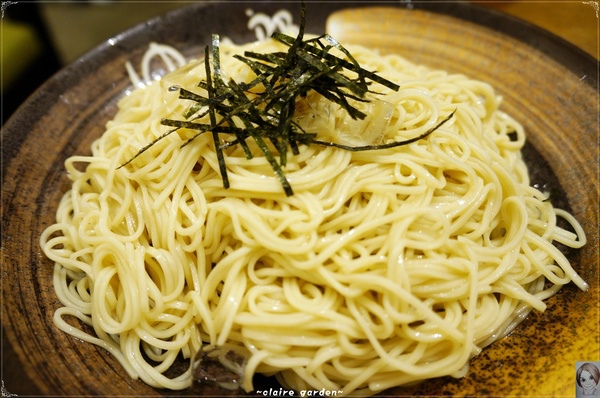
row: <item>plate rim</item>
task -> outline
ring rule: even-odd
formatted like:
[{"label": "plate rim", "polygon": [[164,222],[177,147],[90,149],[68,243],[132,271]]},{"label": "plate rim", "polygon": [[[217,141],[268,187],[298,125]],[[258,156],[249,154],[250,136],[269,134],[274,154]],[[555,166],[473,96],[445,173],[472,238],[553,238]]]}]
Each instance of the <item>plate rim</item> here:
[{"label": "plate rim", "polygon": [[[35,115],[43,115],[49,108],[40,108],[35,105],[45,97],[45,91],[55,86],[59,86],[69,79],[68,73],[83,67],[89,66],[98,59],[105,58],[111,46],[105,41],[59,71],[35,91],[8,119],[2,129],[3,149],[2,173],[4,177],[5,167],[10,167],[11,162],[19,151],[20,145],[18,139],[25,140],[27,135],[17,134],[28,120],[33,124],[36,119]],[[492,15],[492,18],[497,18],[513,20],[516,25],[520,26],[527,32],[533,32],[537,35],[541,34],[545,39],[539,42],[549,46],[567,47],[566,52],[574,55],[576,59],[587,60],[581,64],[589,68],[599,63],[589,54],[554,34],[531,24],[506,14],[471,4],[459,2],[453,3],[451,7],[446,3],[413,2],[414,8],[422,10],[451,16],[461,19],[466,19],[453,14],[460,14],[461,10],[475,7],[479,10],[471,15],[479,15],[480,11],[484,15]],[[133,44],[145,36],[143,30],[148,26],[154,24],[159,25],[164,21],[192,8],[206,8],[214,4],[198,3],[177,9],[139,24],[119,34],[115,38],[120,42]],[[336,10],[347,8],[352,4],[373,7],[377,4],[391,6],[389,2],[339,2],[331,2],[327,4],[337,4],[331,9]],[[502,32],[530,46],[520,38],[506,32]],[[397,7],[407,8],[407,4],[392,3]],[[597,76],[593,75],[596,79],[593,83],[594,88],[598,89]],[[286,2],[272,2],[279,7],[283,6]],[[453,13],[446,13],[439,10],[453,10]],[[572,70],[562,62],[555,60],[562,65]],[[534,49],[540,50],[539,43]],[[32,369],[26,372],[31,376]],[[288,4],[298,4],[298,2],[291,2]],[[480,24],[478,21],[468,20]],[[33,118],[31,111],[34,110]],[[132,37],[138,39],[133,41]],[[484,23],[483,26],[489,29]],[[588,80],[588,84],[593,84]],[[4,178],[2,184],[4,188]]]}]

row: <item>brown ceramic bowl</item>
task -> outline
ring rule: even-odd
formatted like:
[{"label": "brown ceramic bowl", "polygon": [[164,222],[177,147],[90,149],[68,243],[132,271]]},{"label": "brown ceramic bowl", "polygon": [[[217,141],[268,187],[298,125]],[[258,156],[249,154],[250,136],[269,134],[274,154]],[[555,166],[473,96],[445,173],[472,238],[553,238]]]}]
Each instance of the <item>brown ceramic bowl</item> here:
[{"label": "brown ceramic bowl", "polygon": [[[462,379],[441,378],[410,389],[398,388],[385,394],[399,396],[431,395],[546,396],[574,396],[576,361],[599,361],[598,204],[598,141],[599,99],[596,61],[576,48],[550,34],[502,14],[462,3],[430,2],[382,3],[308,2],[308,31],[316,33],[327,31],[343,42],[358,42],[403,55],[413,61],[490,82],[504,98],[504,109],[525,125],[530,145],[525,153],[536,183],[550,186],[559,205],[569,208],[582,223],[590,243],[571,257],[576,268],[592,287],[585,293],[570,284],[549,300],[545,313],[532,313],[511,335],[485,349],[482,354],[472,360],[468,375]],[[124,64],[129,59],[136,65],[150,41],[172,44],[188,55],[198,55],[214,31],[239,43],[256,38],[248,28],[247,8],[270,15],[285,7],[298,18],[298,4],[281,2],[230,2],[193,5],[147,22],[110,40],[70,65],[43,85],[7,122],[2,133],[3,177],[2,255],[3,327],[24,368],[42,395],[61,396],[101,395],[138,396],[177,395],[193,393],[223,394],[216,390],[173,392],[155,390],[139,381],[131,380],[111,356],[95,346],[77,340],[55,329],[51,315],[59,305],[52,286],[52,263],[42,255],[38,243],[41,231],[53,221],[58,201],[68,185],[62,162],[70,155],[88,153],[91,142],[103,133],[105,123],[115,114],[116,102],[129,86]],[[259,379],[259,385],[274,385],[272,378]]]}]

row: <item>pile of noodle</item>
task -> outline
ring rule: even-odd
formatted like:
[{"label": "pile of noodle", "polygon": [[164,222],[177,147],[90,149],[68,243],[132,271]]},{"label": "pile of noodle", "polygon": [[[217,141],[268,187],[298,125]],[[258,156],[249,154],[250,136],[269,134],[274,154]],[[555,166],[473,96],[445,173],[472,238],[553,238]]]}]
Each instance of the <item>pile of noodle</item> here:
[{"label": "pile of noodle", "polygon": [[[158,388],[179,389],[190,387],[192,368],[174,379],[163,375],[174,362],[192,358],[203,347],[225,347],[244,355],[242,388],[251,392],[254,373],[274,375],[289,389],[330,389],[348,394],[369,394],[411,382],[447,375],[459,377],[466,373],[468,361],[488,344],[508,333],[530,309],[545,310],[544,300],[573,280],[582,290],[588,288],[553,242],[576,248],[585,244],[585,235],[576,220],[567,212],[554,208],[545,194],[532,186],[520,151],[526,139],[521,125],[499,109],[500,99],[490,85],[461,76],[417,66],[396,55],[383,56],[364,47],[347,47],[362,66],[402,86],[396,93],[374,83],[372,101],[356,104],[368,115],[365,120],[351,120],[340,107],[313,93],[298,104],[296,120],[308,132],[317,132],[320,139],[354,145],[376,144],[412,138],[427,131],[454,111],[453,117],[425,139],[396,148],[358,152],[316,145],[302,146],[298,156],[290,153],[284,171],[295,193],[287,197],[268,162],[248,139],[256,156],[248,160],[239,146],[227,148],[225,156],[231,188],[224,189],[211,134],[203,134],[182,146],[196,131],[181,129],[158,142],[125,166],[139,151],[171,128],[161,125],[161,118],[180,119],[191,103],[178,98],[174,85],[201,93],[198,83],[206,77],[203,62],[194,62],[123,98],[105,133],[93,144],[91,156],[72,156],[65,163],[72,186],[60,203],[55,224],[46,229],[40,241],[45,254],[56,263],[54,274],[55,291],[64,306],[56,311],[55,322],[64,331],[109,350],[132,376]],[[243,46],[221,45],[222,72],[238,82],[253,80],[252,71],[230,55],[248,50],[270,52],[277,46],[269,40]],[[73,315],[93,328],[93,335],[73,327],[66,321]],[[556,226],[558,218],[566,219],[575,233]]]}]

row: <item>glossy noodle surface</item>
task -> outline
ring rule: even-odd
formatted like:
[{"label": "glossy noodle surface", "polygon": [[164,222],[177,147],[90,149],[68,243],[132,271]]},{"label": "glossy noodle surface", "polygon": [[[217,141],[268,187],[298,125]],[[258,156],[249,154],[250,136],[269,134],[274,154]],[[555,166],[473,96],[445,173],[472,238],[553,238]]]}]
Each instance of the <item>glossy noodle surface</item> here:
[{"label": "glossy noodle surface", "polygon": [[[361,46],[347,46],[362,67],[401,85],[397,93],[374,83],[372,101],[356,104],[368,116],[363,120],[350,119],[342,108],[311,92],[297,103],[295,122],[321,139],[351,145],[377,144],[417,137],[453,112],[452,118],[423,140],[396,148],[356,152],[316,145],[302,146],[299,155],[288,153],[285,173],[295,193],[287,197],[267,160],[251,141],[247,141],[255,156],[249,160],[238,145],[224,151],[231,188],[224,189],[212,138],[207,133],[182,146],[195,132],[183,128],[161,140],[123,167],[139,150],[165,133],[161,118],[181,118],[189,105],[168,87],[177,86],[199,91],[198,82],[205,78],[204,62],[196,61],[121,99],[118,113],[92,147],[92,156],[72,156],[65,164],[72,186],[60,203],[55,224],[44,232],[41,242],[44,253],[55,262],[54,285],[63,306],[55,314],[55,323],[67,333],[105,348],[118,359],[129,374],[153,386],[177,390],[190,386],[192,369],[174,378],[163,375],[177,360],[193,358],[198,351],[212,346],[233,350],[244,357],[242,389],[251,392],[254,373],[275,374],[284,386],[295,389],[325,389],[365,395],[413,382],[448,375],[459,377],[466,373],[468,361],[484,347],[512,330],[531,309],[544,311],[544,300],[572,281],[584,291],[587,287],[554,243],[579,248],[585,243],[585,233],[571,214],[553,207],[546,193],[532,187],[521,152],[526,136],[520,123],[501,111],[501,99],[490,84],[418,65],[396,55],[382,55]],[[267,53],[279,47],[269,40],[241,46],[222,44],[222,71],[234,80],[249,82],[256,76],[232,55],[248,49]],[[73,315],[93,328],[93,335],[70,326],[65,320]],[[556,225],[562,217],[572,226],[568,231]]]}]

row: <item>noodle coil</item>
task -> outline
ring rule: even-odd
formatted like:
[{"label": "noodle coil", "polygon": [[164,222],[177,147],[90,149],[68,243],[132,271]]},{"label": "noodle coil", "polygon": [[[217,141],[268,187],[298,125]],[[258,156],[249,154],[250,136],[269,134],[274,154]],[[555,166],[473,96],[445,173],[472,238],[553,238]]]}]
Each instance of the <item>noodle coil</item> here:
[{"label": "noodle coil", "polygon": [[[130,375],[156,387],[177,390],[190,387],[192,369],[174,378],[163,375],[181,357],[189,359],[206,346],[226,347],[246,357],[242,387],[251,392],[254,373],[275,374],[282,385],[294,389],[326,389],[368,395],[399,385],[447,375],[461,377],[466,373],[468,361],[484,347],[511,331],[530,309],[545,310],[545,300],[571,281],[584,290],[588,287],[553,243],[578,248],[585,244],[585,233],[571,214],[553,207],[546,194],[533,187],[520,151],[526,140],[522,125],[500,110],[501,99],[487,83],[413,64],[397,55],[382,55],[365,47],[347,46],[361,66],[401,85],[397,93],[378,86],[381,95],[359,106],[368,115],[362,122],[348,118],[340,107],[311,92],[297,105],[296,122],[322,139],[352,145],[377,144],[419,136],[453,111],[453,118],[424,139],[396,148],[357,152],[315,145],[304,146],[298,155],[289,154],[285,172],[296,194],[286,197],[268,162],[249,141],[255,156],[247,160],[241,148],[232,145],[225,153],[231,187],[224,189],[213,143],[205,134],[182,146],[196,132],[182,129],[165,137],[122,168],[139,150],[165,133],[161,118],[178,118],[189,106],[168,88],[175,85],[193,90],[204,76],[203,61],[193,62],[124,97],[103,135],[93,143],[91,156],[73,156],[64,163],[73,185],[59,204],[56,221],[40,238],[44,253],[55,262],[54,281],[57,294],[64,306],[55,312],[55,324],[67,333],[105,348],[118,359]],[[222,44],[222,71],[237,81],[250,82],[256,75],[231,55],[245,51],[270,52],[279,47],[268,39],[243,46]],[[75,317],[93,329],[92,335],[67,323],[67,317]],[[557,226],[562,217],[571,225],[574,233]]]}]

